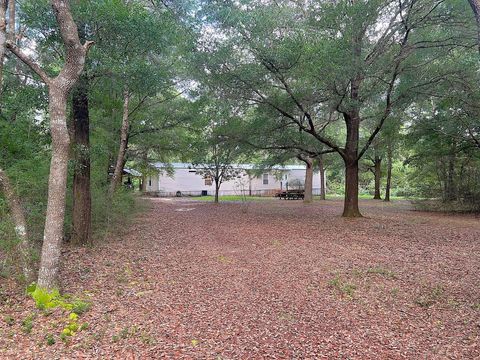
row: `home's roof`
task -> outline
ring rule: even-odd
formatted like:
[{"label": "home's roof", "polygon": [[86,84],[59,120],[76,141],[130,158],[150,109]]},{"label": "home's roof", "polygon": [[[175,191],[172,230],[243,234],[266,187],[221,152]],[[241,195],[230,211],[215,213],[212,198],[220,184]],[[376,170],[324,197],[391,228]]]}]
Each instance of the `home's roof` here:
[{"label": "home's roof", "polygon": [[[159,169],[166,168],[170,166],[176,169],[185,169],[192,168],[192,163],[173,163],[169,164],[158,162],[153,164],[153,166]],[[276,165],[269,167],[269,169],[276,170],[305,170],[305,165],[300,165],[295,164],[293,165]],[[233,167],[237,169],[251,170],[254,169],[261,169],[262,167],[257,164],[232,164]]]},{"label": "home's roof", "polygon": [[133,176],[136,177],[141,177],[142,175],[141,173],[136,170],[128,168],[124,168],[123,171],[124,174],[128,174]]}]

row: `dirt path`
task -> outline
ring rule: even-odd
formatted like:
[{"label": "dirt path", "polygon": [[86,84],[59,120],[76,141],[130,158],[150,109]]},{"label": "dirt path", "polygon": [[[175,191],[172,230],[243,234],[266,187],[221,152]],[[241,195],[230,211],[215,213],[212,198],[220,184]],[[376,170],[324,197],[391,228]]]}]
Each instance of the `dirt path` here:
[{"label": "dirt path", "polygon": [[387,358],[480,358],[480,219],[469,216],[451,216],[408,211],[406,205],[389,205],[382,202],[364,201],[362,207],[367,218],[350,220],[340,218],[341,205],[339,201],[320,202],[307,206],[295,201],[267,201],[263,202],[214,204],[192,201],[151,199],[149,211],[139,217],[120,239],[113,238],[107,243],[90,250],[68,249],[63,273],[68,291],[90,297],[93,307],[81,318],[90,324],[87,330],[77,333],[67,346],[61,340],[48,347],[44,340],[46,332],[55,332],[54,317],[38,316],[30,335],[21,331],[21,321],[34,306],[20,295],[10,304],[2,304],[1,311],[17,320],[9,326],[0,318],[0,357],[49,359],[60,358],[196,358],[217,359],[284,358],[372,359]]}]

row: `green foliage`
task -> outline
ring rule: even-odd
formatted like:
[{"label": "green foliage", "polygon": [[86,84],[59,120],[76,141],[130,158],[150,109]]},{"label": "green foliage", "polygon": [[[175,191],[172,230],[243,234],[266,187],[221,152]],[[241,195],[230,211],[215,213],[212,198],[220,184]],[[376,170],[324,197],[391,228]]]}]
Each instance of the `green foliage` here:
[{"label": "green foliage", "polygon": [[22,322],[22,331],[26,333],[27,334],[31,333],[31,332],[33,328],[33,323],[36,317],[36,315],[34,314],[29,314]]},{"label": "green foliage", "polygon": [[354,294],[357,287],[353,284],[347,282],[342,279],[340,275],[337,274],[333,279],[329,280],[328,285],[338,290],[338,291],[349,299],[353,299]]},{"label": "green foliage", "polygon": [[15,323],[15,319],[11,316],[9,315],[4,318],[5,323],[7,323],[7,325],[11,326]]},{"label": "green foliage", "polygon": [[[90,308],[91,304],[83,300],[66,295],[61,296],[58,290],[48,291],[38,287],[33,283],[27,287],[26,291],[35,301],[37,307],[41,310],[47,311],[56,308],[60,308],[68,312],[68,316],[66,320],[66,324],[60,333],[60,339],[65,342],[68,342],[68,339],[73,336],[78,332],[88,329],[88,323],[79,323],[79,317],[86,312]],[[22,328],[25,332],[30,333],[33,326],[33,320],[35,317],[35,313],[25,319],[22,323]],[[52,334],[47,334],[45,338],[48,345],[52,345],[55,343],[55,339]]]},{"label": "green foliage", "polygon": [[395,279],[397,278],[396,274],[392,271],[388,269],[378,266],[376,267],[372,267],[368,269],[367,270],[367,274],[376,274],[384,276],[391,279]]},{"label": "green foliage", "polygon": [[51,334],[47,334],[45,337],[46,342],[48,346],[54,345],[56,341],[55,340],[54,336]]},{"label": "green foliage", "polygon": [[424,293],[419,295],[415,300],[415,304],[421,307],[426,308],[433,306],[435,304],[441,300],[444,294],[444,289],[442,285],[436,285],[433,287],[428,289]]},{"label": "green foliage", "polygon": [[35,301],[37,307],[42,310],[46,310],[59,307],[72,313],[69,316],[70,320],[76,320],[79,316],[88,311],[91,305],[90,303],[83,300],[66,295],[61,296],[57,289],[50,291],[41,288],[32,283],[27,287],[26,291]]}]

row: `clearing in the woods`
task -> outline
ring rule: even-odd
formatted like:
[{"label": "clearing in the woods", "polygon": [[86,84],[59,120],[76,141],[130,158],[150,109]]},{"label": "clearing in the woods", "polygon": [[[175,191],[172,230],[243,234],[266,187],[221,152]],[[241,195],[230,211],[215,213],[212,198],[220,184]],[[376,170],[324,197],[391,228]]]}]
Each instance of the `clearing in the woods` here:
[{"label": "clearing in the woods", "polygon": [[17,286],[2,279],[0,298],[0,357],[37,358],[153,358],[170,357],[223,359],[272,357],[283,358],[476,358],[480,356],[480,222],[478,217],[427,213],[411,211],[407,202],[386,203],[362,200],[364,219],[341,219],[342,202],[337,200],[318,201],[309,206],[295,201],[226,202],[219,204],[179,199],[148,199],[148,210],[136,218],[128,228],[91,249],[67,248],[61,276],[68,292],[89,299],[91,307],[80,319],[89,325],[63,343],[57,335],[65,325],[60,309],[47,316],[40,311],[32,312],[35,307]]}]

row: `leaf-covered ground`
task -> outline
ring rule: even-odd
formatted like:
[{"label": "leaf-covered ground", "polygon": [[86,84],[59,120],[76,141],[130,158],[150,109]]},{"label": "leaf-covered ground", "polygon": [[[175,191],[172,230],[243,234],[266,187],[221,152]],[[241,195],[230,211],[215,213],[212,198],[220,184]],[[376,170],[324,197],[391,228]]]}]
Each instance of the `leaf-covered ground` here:
[{"label": "leaf-covered ground", "polygon": [[382,202],[362,201],[362,209],[366,218],[350,220],[341,218],[341,202],[332,200],[305,205],[298,201],[273,201],[215,204],[194,201],[151,199],[149,210],[137,218],[127,230],[92,249],[66,249],[62,273],[65,291],[90,300],[92,307],[79,318],[89,326],[63,342],[58,336],[65,324],[65,314],[58,310],[49,315],[39,312],[18,287],[2,279],[0,298],[0,358],[39,359],[72,358],[186,358],[227,359],[268,358],[389,359],[440,358],[467,359],[480,357],[480,219],[473,216],[432,214],[409,211],[406,203],[386,204]]}]

